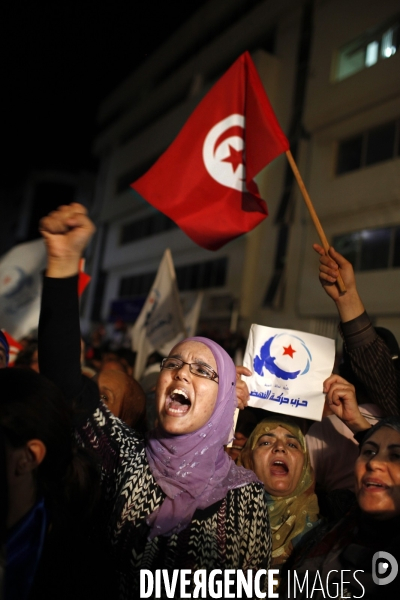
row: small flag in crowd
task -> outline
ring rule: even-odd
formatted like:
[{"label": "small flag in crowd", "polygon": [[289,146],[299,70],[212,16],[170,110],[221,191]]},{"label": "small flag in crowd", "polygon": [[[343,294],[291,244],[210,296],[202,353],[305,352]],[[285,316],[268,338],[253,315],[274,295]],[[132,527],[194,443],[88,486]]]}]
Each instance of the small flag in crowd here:
[{"label": "small flag in crowd", "polygon": [[155,280],[143,307],[132,329],[132,349],[137,352],[134,375],[135,379],[139,380],[145,368],[147,357],[155,350],[159,351],[169,343],[172,349],[174,339],[181,335],[182,340],[185,336],[185,327],[173,263],[170,250],[168,248],[164,253]]},{"label": "small flag in crowd", "polygon": [[323,381],[332,374],[335,354],[335,345],[334,340],[308,333],[290,330],[277,329],[253,324],[251,327],[243,364],[252,371],[253,375],[246,379],[250,394],[249,405],[274,412],[321,421],[325,399],[323,392]]},{"label": "small flag in crowd", "polygon": [[78,284],[78,296],[81,297],[81,296],[85,290],[91,280],[91,276],[84,272],[85,264],[85,259],[80,259],[79,267]]},{"label": "small flag in crowd", "polygon": [[254,178],[262,169],[279,155],[289,149],[289,144],[279,125],[249,53],[245,52],[235,62],[203,99],[192,114],[172,144],[147,173],[130,185],[146,200],[169,217],[197,244],[209,250],[216,250],[234,238],[253,229],[268,215],[267,206],[260,196]]}]

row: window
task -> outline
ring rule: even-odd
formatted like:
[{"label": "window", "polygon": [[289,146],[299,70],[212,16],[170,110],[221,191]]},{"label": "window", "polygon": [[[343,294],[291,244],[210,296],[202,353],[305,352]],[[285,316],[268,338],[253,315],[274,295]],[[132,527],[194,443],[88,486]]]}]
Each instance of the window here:
[{"label": "window", "polygon": [[394,145],[396,132],[396,122],[391,122],[371,130],[367,134],[366,154],[365,159],[365,165],[370,165],[393,158],[395,151]]},{"label": "window", "polygon": [[336,173],[341,174],[361,168],[361,163],[363,143],[363,135],[359,135],[355,137],[341,142],[339,144],[337,163]]},{"label": "window", "polygon": [[119,291],[119,298],[131,298],[137,296],[144,295],[148,294],[156,276],[156,272],[151,272],[142,274],[131,276],[121,278],[120,282]]},{"label": "window", "polygon": [[122,245],[140,240],[141,239],[152,236],[177,227],[177,226],[174,222],[161,212],[158,212],[148,217],[126,224],[121,227],[120,240],[120,245]]},{"label": "window", "polygon": [[223,287],[225,284],[228,259],[226,257],[218,259],[184,266],[176,268],[176,273],[179,290],[183,291],[190,290],[206,289],[214,287]]},{"label": "window", "polygon": [[338,52],[336,56],[334,72],[334,79],[338,81],[342,80],[366,68],[373,66],[379,61],[389,58],[395,54],[399,48],[399,32],[400,16],[397,15],[378,27],[368,31],[357,39],[342,47]]},{"label": "window", "polygon": [[333,239],[333,245],[337,251],[341,253],[344,257],[352,263],[355,271],[379,270],[400,267],[400,226],[391,227],[368,229],[336,236]]},{"label": "window", "polygon": [[336,172],[339,175],[394,158],[399,156],[400,119],[398,119],[366,131],[353,137],[343,140],[339,142],[337,157]]},{"label": "window", "polygon": [[[206,289],[214,287],[223,287],[225,283],[228,263],[228,259],[225,257],[209,261],[176,267],[176,272],[178,287],[179,291],[184,291]],[[152,272],[125,277],[120,280],[119,293],[119,298],[131,298],[136,296],[148,294],[156,276],[156,272]]]},{"label": "window", "polygon": [[394,242],[393,263],[393,267],[400,267],[400,227],[399,227],[395,229]]}]

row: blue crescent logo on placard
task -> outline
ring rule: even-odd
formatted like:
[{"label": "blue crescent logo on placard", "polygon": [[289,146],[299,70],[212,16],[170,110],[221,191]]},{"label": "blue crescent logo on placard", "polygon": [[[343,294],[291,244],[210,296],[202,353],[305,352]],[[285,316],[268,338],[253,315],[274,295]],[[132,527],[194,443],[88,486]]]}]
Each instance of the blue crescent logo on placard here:
[{"label": "blue crescent logo on placard", "polygon": [[206,137],[203,146],[203,160],[206,170],[213,179],[222,185],[242,192],[246,192],[245,175],[246,174],[244,156],[245,146],[243,137],[245,126],[245,116],[238,114],[233,114],[219,122],[211,128]]},{"label": "blue crescent logo on placard", "polygon": [[304,375],[309,371],[312,359],[311,353],[302,339],[291,334],[285,333],[278,334],[270,338],[261,346],[260,355],[255,356],[253,363],[254,369],[258,375],[263,376],[263,369],[265,368],[270,373],[283,380],[294,380],[299,376]]}]

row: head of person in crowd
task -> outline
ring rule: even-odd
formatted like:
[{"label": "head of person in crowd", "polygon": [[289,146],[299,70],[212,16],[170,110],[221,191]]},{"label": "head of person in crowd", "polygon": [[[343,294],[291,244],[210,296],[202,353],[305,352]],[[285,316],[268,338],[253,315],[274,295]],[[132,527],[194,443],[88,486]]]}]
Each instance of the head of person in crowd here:
[{"label": "head of person in crowd", "polygon": [[149,430],[154,428],[157,423],[156,392],[156,387],[162,361],[165,357],[156,351],[148,357],[145,370],[140,380],[140,384],[144,391],[146,396],[146,414],[147,426]]},{"label": "head of person in crowd", "polygon": [[37,342],[30,342],[25,349],[21,350],[18,354],[15,360],[14,365],[15,367],[31,369],[39,373],[38,355],[38,347]]},{"label": "head of person in crowd", "polygon": [[0,368],[4,368],[8,366],[9,358],[9,346],[8,342],[4,334],[0,329]]},{"label": "head of person in crowd", "polygon": [[99,371],[108,370],[119,371],[130,375],[129,370],[124,362],[120,360],[116,352],[105,352],[102,356],[101,362],[99,367]]},{"label": "head of person in crowd", "polygon": [[66,517],[66,511],[82,515],[87,512],[82,510],[82,499],[85,498],[85,507],[90,511],[95,501],[98,479],[97,469],[85,451],[77,448],[72,437],[72,418],[61,393],[56,386],[39,374],[29,369],[12,368],[0,371],[0,425],[5,440],[9,502],[9,508],[6,527],[11,528],[35,506],[42,520]]},{"label": "head of person in crowd", "polygon": [[117,370],[102,370],[98,375],[98,384],[101,398],[112,413],[137,431],[144,431],[145,427],[146,403],[145,393],[137,381],[123,371]]},{"label": "head of person in crowd", "polygon": [[136,357],[136,353],[128,348],[123,347],[116,350],[115,352],[118,357],[119,361],[125,366],[126,371],[128,375],[133,375],[133,371],[135,363]]},{"label": "head of person in crowd", "polygon": [[400,516],[400,418],[392,416],[381,419],[377,424],[366,432],[360,445],[360,453],[355,465],[356,493],[357,501],[362,512],[378,520],[386,520]]},{"label": "head of person in crowd", "polygon": [[105,359],[102,363],[100,368],[100,372],[107,371],[121,372],[122,373],[127,374],[125,365],[122,364],[120,360]]},{"label": "head of person in crowd", "polygon": [[250,435],[259,422],[265,418],[265,411],[259,408],[246,406],[243,410],[239,411],[234,436],[234,438],[230,447],[226,447],[226,451],[233,460],[237,461]]},{"label": "head of person in crowd", "polygon": [[315,485],[314,476],[304,436],[299,425],[293,419],[277,414],[261,421],[252,432],[237,462],[254,471],[262,482],[269,496],[268,502],[273,542],[273,565],[279,565],[285,562],[290,555],[295,544],[317,523],[319,511],[317,496],[314,492]]}]

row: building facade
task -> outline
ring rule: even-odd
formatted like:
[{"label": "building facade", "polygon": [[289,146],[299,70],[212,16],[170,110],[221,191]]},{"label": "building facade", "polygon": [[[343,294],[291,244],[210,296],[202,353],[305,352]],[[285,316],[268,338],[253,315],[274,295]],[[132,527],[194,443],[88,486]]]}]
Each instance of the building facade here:
[{"label": "building facade", "polygon": [[93,149],[100,162],[93,212],[99,231],[90,257],[94,280],[84,306],[84,321],[109,320],[113,301],[137,299],[147,293],[165,248],[171,248],[182,298],[187,300],[201,289],[205,292],[200,321],[202,332],[225,331],[238,327],[246,337],[251,322],[306,331],[336,337],[337,311],[318,283],[318,258],[310,246],[317,236],[284,155],[277,159],[256,177],[262,197],[268,202],[269,216],[254,230],[212,253],[197,246],[179,229],[129,188],[129,184],[142,175],[170,144],[199,101],[240,54],[249,49],[283,130],[289,139],[293,153],[329,240],[355,263],[361,296],[375,324],[390,328],[400,340],[400,79],[399,20],[398,3],[394,0],[317,0],[313,2],[258,0],[210,0],[102,103],[99,113],[100,130]]}]

